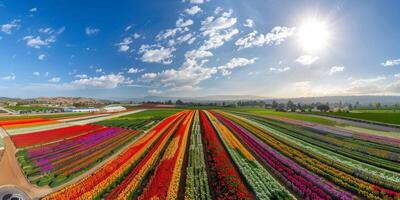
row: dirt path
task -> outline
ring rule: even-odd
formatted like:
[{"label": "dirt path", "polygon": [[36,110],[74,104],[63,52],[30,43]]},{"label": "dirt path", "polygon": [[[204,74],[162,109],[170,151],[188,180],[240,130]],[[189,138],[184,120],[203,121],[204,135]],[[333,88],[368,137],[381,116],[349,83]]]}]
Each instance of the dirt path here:
[{"label": "dirt path", "polygon": [[77,121],[69,122],[71,124],[78,125],[82,125],[86,124],[93,123],[105,120],[112,118],[115,118],[123,116],[140,112],[147,110],[145,109],[138,109],[140,110],[135,110],[127,112],[120,113],[116,114],[108,115],[103,117],[99,117],[85,120],[81,120]]},{"label": "dirt path", "polygon": [[35,199],[40,197],[53,191],[49,188],[40,188],[36,187],[29,183],[29,182],[24,175],[15,157],[16,149],[13,143],[10,138],[4,130],[4,129],[0,128],[0,135],[7,135],[6,137],[3,137],[4,145],[5,148],[2,156],[0,162],[0,186],[8,185],[13,186],[25,192],[30,198]]}]

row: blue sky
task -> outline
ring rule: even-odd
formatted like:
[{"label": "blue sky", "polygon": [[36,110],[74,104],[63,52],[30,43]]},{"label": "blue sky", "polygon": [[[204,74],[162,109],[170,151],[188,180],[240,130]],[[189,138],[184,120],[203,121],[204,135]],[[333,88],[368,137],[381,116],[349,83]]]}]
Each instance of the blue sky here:
[{"label": "blue sky", "polygon": [[25,1],[27,2],[0,1],[0,96],[17,97],[60,96],[80,96],[106,98],[126,98],[150,95],[169,96],[200,96],[220,94],[241,95],[256,95],[268,97],[292,97],[338,95],[400,95],[400,17],[398,1],[294,1],[263,0],[241,1],[194,0],[122,1],[47,1]]}]

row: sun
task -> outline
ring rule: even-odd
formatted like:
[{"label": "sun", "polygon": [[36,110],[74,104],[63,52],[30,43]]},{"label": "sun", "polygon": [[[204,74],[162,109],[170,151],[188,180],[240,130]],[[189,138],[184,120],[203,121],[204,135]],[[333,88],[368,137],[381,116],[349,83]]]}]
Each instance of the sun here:
[{"label": "sun", "polygon": [[300,27],[298,34],[300,43],[302,47],[303,48],[307,51],[313,51],[313,52],[322,50],[326,47],[330,36],[329,31],[325,23],[316,19],[312,18],[310,18],[303,22],[303,23]]}]

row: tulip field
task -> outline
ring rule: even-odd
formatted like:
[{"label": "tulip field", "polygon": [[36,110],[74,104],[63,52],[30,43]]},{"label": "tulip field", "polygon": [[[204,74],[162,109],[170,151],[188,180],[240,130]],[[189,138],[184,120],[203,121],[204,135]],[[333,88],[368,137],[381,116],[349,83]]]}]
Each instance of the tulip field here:
[{"label": "tulip field", "polygon": [[[106,162],[92,173],[86,175],[79,181],[69,184],[55,192],[43,197],[43,199],[261,199],[392,199],[400,199],[400,140],[359,133],[337,128],[331,128],[327,125],[318,125],[302,124],[300,120],[285,120],[252,113],[214,110],[183,110],[172,114],[158,123],[127,146],[125,150]],[[125,141],[135,137],[136,132],[129,129],[108,127],[99,125],[87,125],[93,130],[74,138],[29,148],[20,153],[19,158],[30,162],[30,172],[39,177],[38,185],[46,185],[46,179],[56,180],[59,176],[61,181],[81,168],[85,168],[102,156],[102,149],[114,148]],[[92,155],[86,159],[84,155]]]},{"label": "tulip field", "polygon": [[79,120],[95,119],[103,116],[87,116],[62,120],[43,118],[4,120],[0,121],[0,126],[8,132],[11,140],[17,149],[15,156],[27,180],[37,187],[53,188],[43,199],[221,199],[377,199],[385,199],[400,200],[400,137],[345,129],[313,118],[305,120],[299,117],[235,110],[204,110],[162,109],[158,108],[100,121],[93,124],[78,125],[70,123]]}]

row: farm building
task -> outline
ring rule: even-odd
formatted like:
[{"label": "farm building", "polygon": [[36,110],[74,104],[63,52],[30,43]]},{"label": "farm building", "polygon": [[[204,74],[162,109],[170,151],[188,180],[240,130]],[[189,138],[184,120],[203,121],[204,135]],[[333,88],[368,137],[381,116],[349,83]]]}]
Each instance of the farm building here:
[{"label": "farm building", "polygon": [[118,112],[127,110],[126,108],[122,106],[113,105],[111,106],[107,106],[103,108],[105,112]]},{"label": "farm building", "polygon": [[87,107],[89,108],[64,108],[64,112],[99,112],[100,110],[100,109],[92,107]]}]

